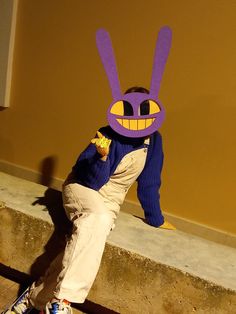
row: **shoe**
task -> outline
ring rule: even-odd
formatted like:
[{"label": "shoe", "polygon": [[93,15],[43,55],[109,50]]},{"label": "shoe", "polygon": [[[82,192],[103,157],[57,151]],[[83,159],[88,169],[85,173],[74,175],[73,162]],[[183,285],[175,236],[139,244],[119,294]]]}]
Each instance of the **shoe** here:
[{"label": "shoe", "polygon": [[30,289],[28,287],[23,293],[13,304],[8,310],[3,313],[6,314],[27,314],[31,312],[33,308],[31,304],[30,305],[29,297],[29,293]]},{"label": "shoe", "polygon": [[64,300],[60,300],[56,301],[53,301],[49,302],[46,304],[45,313],[48,314],[73,314],[72,309],[70,303]]}]

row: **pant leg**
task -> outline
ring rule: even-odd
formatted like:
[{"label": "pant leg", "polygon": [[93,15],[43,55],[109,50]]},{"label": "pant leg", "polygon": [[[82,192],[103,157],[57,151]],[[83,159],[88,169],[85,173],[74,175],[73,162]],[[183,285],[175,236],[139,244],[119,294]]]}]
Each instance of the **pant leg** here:
[{"label": "pant leg", "polygon": [[30,302],[36,309],[40,310],[44,309],[47,302],[53,298],[58,276],[62,267],[62,262],[64,254],[64,250],[63,252],[60,252],[50,265],[46,272],[38,281],[33,283],[30,290]]},{"label": "pant leg", "polygon": [[[60,299],[64,298],[72,302],[82,303],[86,298],[89,291],[94,281],[99,268],[107,237],[114,223],[116,217],[116,213],[104,205],[103,199],[99,193],[91,189],[82,186],[76,183],[69,183],[64,186],[63,191],[63,196],[64,206],[68,216],[73,221],[73,230],[72,235],[66,246],[64,253],[60,255],[52,265],[49,270],[46,277],[42,280],[40,284],[33,289],[31,296],[32,302],[37,308],[41,307],[44,302],[49,300],[53,295]],[[49,296],[48,300],[45,292]]]}]

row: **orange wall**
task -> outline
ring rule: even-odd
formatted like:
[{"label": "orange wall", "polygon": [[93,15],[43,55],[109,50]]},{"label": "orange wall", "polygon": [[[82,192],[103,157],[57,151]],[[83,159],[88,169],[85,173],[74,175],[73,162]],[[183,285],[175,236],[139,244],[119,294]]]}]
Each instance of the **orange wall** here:
[{"label": "orange wall", "polygon": [[[106,123],[105,115],[111,96],[107,80],[96,49],[95,40],[95,30],[102,26],[110,32],[116,55],[122,90],[136,84],[149,87],[154,49],[157,32],[162,25],[169,25],[173,31],[173,43],[161,88],[160,98],[167,111],[167,117],[161,131],[163,135],[165,155],[161,194],[162,206],[167,212],[236,234],[236,207],[235,197],[236,175],[236,119],[235,89],[236,57],[236,6],[234,0],[222,1],[209,0],[191,1],[187,0],[111,1],[104,0],[94,1],[71,0],[39,1],[20,0],[18,12],[11,107],[0,112],[0,159],[35,170],[40,170],[43,161],[51,156],[55,162],[54,176],[64,178],[75,161],[79,153],[87,144],[98,128]],[[129,199],[136,200],[135,187],[128,194]]]}]

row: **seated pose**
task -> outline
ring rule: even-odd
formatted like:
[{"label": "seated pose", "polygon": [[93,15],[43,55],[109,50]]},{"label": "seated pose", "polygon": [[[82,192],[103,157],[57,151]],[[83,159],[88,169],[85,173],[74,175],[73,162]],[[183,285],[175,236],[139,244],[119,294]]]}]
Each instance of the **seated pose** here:
[{"label": "seated pose", "polygon": [[168,54],[171,40],[171,33],[169,27],[163,27],[160,32],[157,43],[152,81],[150,91],[142,87],[135,87],[128,89],[124,95],[121,95],[111,43],[108,34],[103,30],[99,30],[97,34],[97,42],[100,54],[109,79],[114,100],[108,109],[108,119],[109,125],[98,130],[96,136],[80,155],[63,185],[63,200],[66,213],[73,224],[72,234],[63,252],[53,261],[44,277],[30,287],[13,307],[10,312],[22,314],[28,312],[34,307],[47,313],[72,313],[70,303],[83,303],[85,300],[94,281],[99,268],[107,237],[110,232],[114,227],[118,213],[128,191],[132,184],[137,180],[137,195],[144,212],[146,222],[151,226],[169,229],[175,229],[172,225],[165,221],[160,208],[159,193],[163,160],[162,142],[161,135],[157,130],[160,126],[164,118],[164,110],[157,98],[161,77]]}]

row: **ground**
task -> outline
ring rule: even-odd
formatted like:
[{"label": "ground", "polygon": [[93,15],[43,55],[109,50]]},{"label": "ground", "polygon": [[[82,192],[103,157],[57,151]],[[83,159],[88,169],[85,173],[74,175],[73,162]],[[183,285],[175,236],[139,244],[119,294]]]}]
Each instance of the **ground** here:
[{"label": "ground", "polygon": [[[5,310],[8,305],[12,303],[13,299],[14,301],[18,295],[19,291],[21,291],[21,284],[18,282],[16,282],[0,275],[0,313],[1,313]],[[77,309],[73,308],[73,313],[76,314],[84,313],[86,312],[82,312]]]}]

